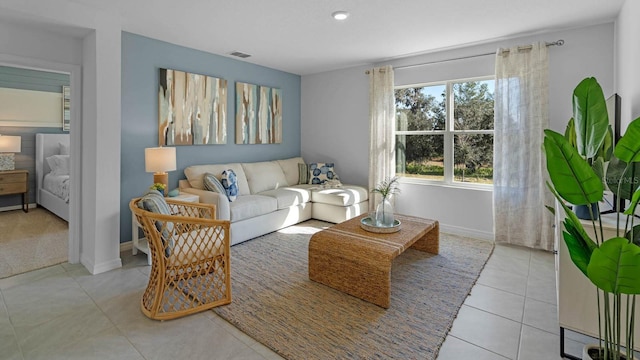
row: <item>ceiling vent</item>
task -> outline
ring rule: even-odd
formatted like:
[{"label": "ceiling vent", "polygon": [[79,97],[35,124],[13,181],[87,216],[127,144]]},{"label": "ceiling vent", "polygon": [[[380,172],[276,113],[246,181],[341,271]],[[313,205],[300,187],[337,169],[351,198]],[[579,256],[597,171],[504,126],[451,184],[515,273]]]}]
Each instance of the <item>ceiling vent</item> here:
[{"label": "ceiling vent", "polygon": [[235,52],[231,52],[230,55],[242,58],[247,58],[251,56],[251,55],[238,51],[233,51]]}]

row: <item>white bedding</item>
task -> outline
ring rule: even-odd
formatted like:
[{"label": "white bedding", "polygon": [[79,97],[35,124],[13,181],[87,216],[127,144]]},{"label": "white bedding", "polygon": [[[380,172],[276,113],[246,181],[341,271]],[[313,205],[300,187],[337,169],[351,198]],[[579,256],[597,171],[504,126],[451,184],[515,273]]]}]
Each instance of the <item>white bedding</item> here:
[{"label": "white bedding", "polygon": [[69,202],[69,183],[70,175],[57,175],[50,173],[44,176],[43,183],[43,188],[48,191],[52,193],[62,199],[67,203]]}]

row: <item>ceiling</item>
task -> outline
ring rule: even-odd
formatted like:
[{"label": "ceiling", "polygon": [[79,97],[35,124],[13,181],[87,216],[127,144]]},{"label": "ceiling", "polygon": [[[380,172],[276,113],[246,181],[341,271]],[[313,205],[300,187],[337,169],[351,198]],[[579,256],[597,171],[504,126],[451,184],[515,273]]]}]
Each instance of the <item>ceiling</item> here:
[{"label": "ceiling", "polygon": [[[452,0],[446,1],[424,0],[196,0],[72,0],[85,5],[120,15],[125,31],[212,53],[228,56],[231,52],[238,51],[252,55],[243,61],[302,75],[379,62],[391,59],[507,38],[614,21],[625,0]],[[331,17],[331,13],[339,10],[348,11],[351,16],[340,23]]]}]

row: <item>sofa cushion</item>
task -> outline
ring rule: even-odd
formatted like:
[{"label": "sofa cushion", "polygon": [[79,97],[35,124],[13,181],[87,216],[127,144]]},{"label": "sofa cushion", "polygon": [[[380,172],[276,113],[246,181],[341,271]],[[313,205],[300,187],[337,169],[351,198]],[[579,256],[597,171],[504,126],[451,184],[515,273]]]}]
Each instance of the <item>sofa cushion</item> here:
[{"label": "sofa cushion", "polygon": [[268,161],[266,162],[244,163],[242,165],[246,175],[251,194],[256,194],[264,191],[276,189],[281,187],[288,186],[288,184],[282,169],[276,161]]},{"label": "sofa cushion", "polygon": [[277,200],[277,206],[278,210],[288,208],[292,206],[296,206],[310,201],[311,196],[310,191],[305,189],[292,187],[288,187],[284,188],[279,188],[279,189],[264,191],[259,194],[262,195],[273,197]]},{"label": "sofa cushion", "polygon": [[363,187],[351,185],[345,185],[339,188],[311,189],[311,198],[312,202],[343,206],[348,206],[359,203],[368,199],[368,191]]},{"label": "sofa cushion", "polygon": [[222,172],[221,180],[221,184],[222,184],[224,188],[228,199],[231,202],[235,201],[238,195],[238,183],[237,178],[235,172],[231,169],[227,169]]},{"label": "sofa cushion", "polygon": [[238,197],[235,202],[230,203],[230,217],[231,222],[235,222],[266,214],[277,210],[277,201],[274,197],[259,195],[244,195]]},{"label": "sofa cushion", "polygon": [[298,164],[300,163],[304,163],[303,157],[295,157],[291,158],[282,160],[277,160],[277,162],[280,166],[285,176],[288,185],[295,185],[299,183]]},{"label": "sofa cushion", "polygon": [[334,163],[311,163],[308,165],[309,171],[309,184],[322,184],[326,181],[334,179],[335,175],[334,167]]},{"label": "sofa cushion", "polygon": [[224,170],[231,169],[235,172],[238,182],[238,195],[249,195],[250,193],[245,173],[240,163],[232,163],[230,164],[197,165],[193,165],[185,168],[184,173],[191,187],[202,190],[204,190],[204,185],[203,180],[205,173],[209,173],[217,175],[222,173]]}]

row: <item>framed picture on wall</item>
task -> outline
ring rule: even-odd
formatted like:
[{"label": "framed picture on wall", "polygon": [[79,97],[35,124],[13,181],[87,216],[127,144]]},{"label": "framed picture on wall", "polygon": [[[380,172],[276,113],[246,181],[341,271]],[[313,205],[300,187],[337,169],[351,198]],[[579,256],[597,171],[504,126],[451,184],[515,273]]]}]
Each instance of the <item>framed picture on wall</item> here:
[{"label": "framed picture on wall", "polygon": [[70,98],[71,100],[70,91],[70,86],[62,86],[62,131],[70,131]]},{"label": "framed picture on wall", "polygon": [[158,96],[159,108],[158,130],[160,146],[215,144],[226,144],[227,138],[226,120],[227,106],[227,80],[219,78],[175,70],[160,68],[159,73],[159,92]]},{"label": "framed picture on wall", "polygon": [[240,82],[236,82],[236,144],[277,144],[282,143],[282,89],[256,85]]}]

